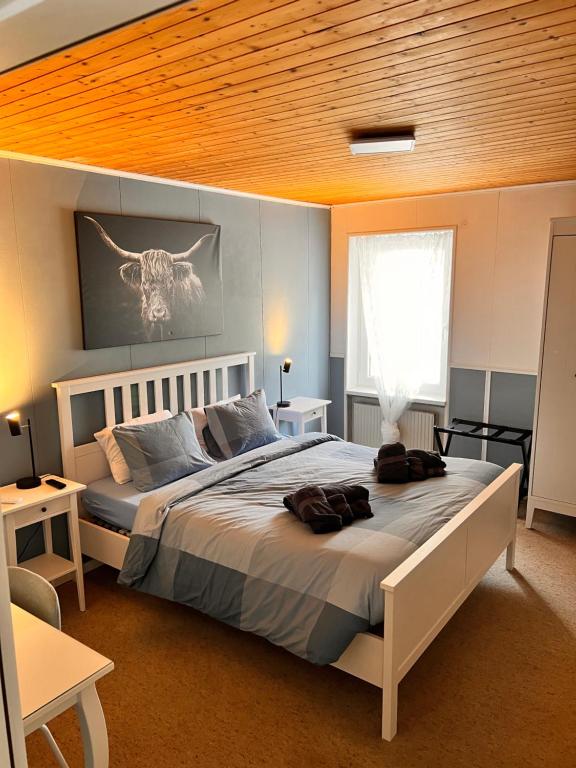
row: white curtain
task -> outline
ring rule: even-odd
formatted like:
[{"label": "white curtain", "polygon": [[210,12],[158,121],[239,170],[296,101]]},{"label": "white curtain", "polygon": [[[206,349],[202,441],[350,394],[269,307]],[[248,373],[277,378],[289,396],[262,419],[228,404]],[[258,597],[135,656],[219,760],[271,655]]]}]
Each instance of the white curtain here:
[{"label": "white curtain", "polygon": [[438,376],[441,363],[442,328],[444,324],[444,289],[447,261],[450,257],[452,244],[452,231],[445,230],[378,235],[356,236],[351,239],[351,251],[358,263],[363,310],[368,346],[370,369],[378,394],[382,416],[381,432],[384,444],[399,440],[398,420],[425,383]]}]

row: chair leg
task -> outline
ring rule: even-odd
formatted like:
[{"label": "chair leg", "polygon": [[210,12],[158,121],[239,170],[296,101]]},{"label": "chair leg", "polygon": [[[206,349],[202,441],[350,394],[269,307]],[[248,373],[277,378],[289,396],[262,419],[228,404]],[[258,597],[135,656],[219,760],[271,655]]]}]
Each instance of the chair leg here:
[{"label": "chair leg", "polygon": [[68,764],[64,758],[61,752],[48,727],[44,723],[40,728],[48,743],[53,753],[56,760],[61,768],[69,768]]}]

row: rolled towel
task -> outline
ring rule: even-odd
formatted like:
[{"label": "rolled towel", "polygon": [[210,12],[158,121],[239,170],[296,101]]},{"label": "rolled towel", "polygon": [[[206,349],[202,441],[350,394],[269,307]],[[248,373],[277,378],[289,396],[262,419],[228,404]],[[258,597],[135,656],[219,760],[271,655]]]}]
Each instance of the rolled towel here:
[{"label": "rolled towel", "polygon": [[344,526],[350,525],[354,520],[355,518],[350,505],[348,503],[345,496],[342,494],[327,495],[325,489],[323,489],[326,495],[329,504],[334,513],[340,515]]},{"label": "rolled towel", "polygon": [[373,517],[369,501],[369,493],[368,489],[360,485],[330,484],[321,486],[329,501],[330,501],[335,494],[343,494],[350,507],[354,519],[367,519]]},{"label": "rolled towel", "polygon": [[374,462],[377,474],[378,483],[405,483],[410,481],[410,466],[406,458],[406,449],[402,443],[396,443],[386,444],[382,445]]},{"label": "rolled towel", "polygon": [[371,507],[368,501],[363,499],[359,499],[351,503],[350,507],[352,511],[355,520],[358,519],[368,519],[374,517],[374,515],[371,510]]},{"label": "rolled towel", "polygon": [[421,481],[427,479],[428,476],[426,468],[422,460],[418,457],[407,455],[407,460],[409,467],[409,471],[410,481]]},{"label": "rolled towel", "polygon": [[369,497],[369,492],[366,487],[359,485],[333,484],[327,484],[321,486],[326,496],[329,497],[338,494],[344,495],[349,504],[350,503],[359,500],[364,500],[368,501]]},{"label": "rolled towel", "polygon": [[[417,471],[424,474],[424,478],[416,477],[412,479],[425,479],[431,477],[444,476],[446,464],[438,452],[434,451],[427,451],[419,449],[412,449],[407,451],[407,457],[410,463],[413,458],[421,463],[421,468]],[[411,471],[414,472],[413,465],[411,462]]]},{"label": "rolled towel", "polygon": [[343,526],[342,516],[333,511],[323,491],[319,486],[309,485],[300,489],[290,496],[284,498],[284,505],[303,522],[307,523],[315,533],[324,533],[341,530]]},{"label": "rolled towel", "polygon": [[306,485],[293,494],[285,496],[283,500],[284,506],[302,521],[309,524],[314,533],[322,533],[336,531],[358,519],[367,519],[373,517],[369,501],[369,492],[367,488],[357,485],[331,484],[324,486]]}]

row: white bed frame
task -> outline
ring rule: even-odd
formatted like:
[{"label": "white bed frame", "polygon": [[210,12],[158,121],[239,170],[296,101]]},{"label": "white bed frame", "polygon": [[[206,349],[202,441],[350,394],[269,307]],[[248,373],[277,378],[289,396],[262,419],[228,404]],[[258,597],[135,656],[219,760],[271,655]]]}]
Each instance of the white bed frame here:
[{"label": "white bed frame", "polygon": [[[421,547],[383,580],[385,628],[384,637],[369,633],[359,633],[334,666],[383,689],[382,738],[391,741],[397,730],[397,689],[401,680],[506,548],[506,569],[513,570],[518,496],[521,464],[513,464],[468,504]],[[114,404],[114,388],[121,388],[124,419],[132,417],[132,384],[137,387],[140,414],[168,407],[175,413],[179,410],[178,395],[180,377],[184,409],[205,405],[230,396],[228,372],[231,367],[243,366],[246,393],[254,389],[254,353],[237,354],[53,383],[57,393],[64,477],[86,484],[109,475],[108,463],[96,442],[74,445],[71,397],[86,393],[103,391],[106,425],[112,426],[117,423]],[[127,537],[82,519],[80,525],[82,553],[117,569],[121,568],[128,543]],[[154,408],[148,406],[147,382],[153,382],[155,396]],[[162,379],[168,379],[169,403],[162,402]],[[191,376],[196,378],[196,402],[192,402]],[[205,373],[208,378],[208,393],[205,395]]]}]

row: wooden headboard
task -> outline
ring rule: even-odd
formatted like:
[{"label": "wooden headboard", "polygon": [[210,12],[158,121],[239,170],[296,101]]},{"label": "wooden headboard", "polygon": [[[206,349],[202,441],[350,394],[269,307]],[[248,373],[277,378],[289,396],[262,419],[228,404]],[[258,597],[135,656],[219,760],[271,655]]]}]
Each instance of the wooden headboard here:
[{"label": "wooden headboard", "polygon": [[[237,394],[247,394],[254,389],[254,352],[245,352],[230,355],[125,371],[51,383],[57,394],[61,448],[64,476],[77,482],[88,483],[110,475],[109,467],[103,452],[95,441],[79,445],[75,445],[72,400],[74,396],[97,392],[103,393],[106,426],[112,426],[135,416],[152,413],[168,408],[175,414],[180,410],[203,406]],[[230,392],[229,369],[242,366],[245,392]],[[122,409],[117,408],[115,390],[120,393]],[[206,374],[208,386],[204,386]],[[167,392],[163,382],[167,380]]]}]

